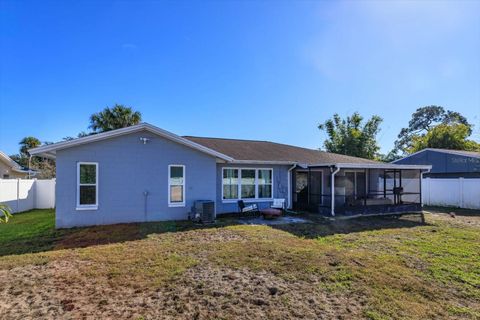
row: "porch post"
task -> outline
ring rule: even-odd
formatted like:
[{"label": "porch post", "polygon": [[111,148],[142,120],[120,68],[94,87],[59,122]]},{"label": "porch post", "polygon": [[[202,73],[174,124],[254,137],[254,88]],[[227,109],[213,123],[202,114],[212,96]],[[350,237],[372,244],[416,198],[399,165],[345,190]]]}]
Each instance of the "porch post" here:
[{"label": "porch post", "polygon": [[340,169],[338,166],[334,171],[333,168],[335,167],[332,167],[331,170],[331,216],[335,216],[335,191],[334,193],[335,188],[334,186],[335,182],[334,178],[336,173],[337,173],[341,170]]},{"label": "porch post", "polygon": [[335,210],[334,212],[335,202],[334,184],[334,174],[332,171],[331,176],[331,216],[335,216]]}]

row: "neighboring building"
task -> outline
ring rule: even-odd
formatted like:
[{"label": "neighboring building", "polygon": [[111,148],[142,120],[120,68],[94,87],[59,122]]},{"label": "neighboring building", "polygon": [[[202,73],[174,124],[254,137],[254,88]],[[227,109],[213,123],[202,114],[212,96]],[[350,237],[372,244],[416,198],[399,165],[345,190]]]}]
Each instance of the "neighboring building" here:
[{"label": "neighboring building", "polygon": [[195,200],[213,200],[217,214],[236,212],[238,200],[257,203],[260,208],[270,207],[274,198],[284,198],[289,208],[307,210],[329,215],[340,214],[350,214],[408,212],[421,210],[421,196],[420,179],[422,170],[428,170],[430,166],[387,164],[359,158],[264,141],[190,137],[181,137],[146,123],[31,149],[30,154],[56,158],[56,227],[63,227],[130,222],[186,219]]},{"label": "neighboring building", "polygon": [[395,161],[391,162],[396,164],[431,165],[432,167],[431,171],[425,174],[424,177],[437,178],[457,178],[461,177],[466,178],[480,178],[480,152],[465,151],[457,150],[443,149],[427,148]]},{"label": "neighboring building", "polygon": [[29,171],[28,170],[23,168],[17,163],[13,160],[7,155],[1,151],[0,152],[0,179],[7,179],[28,178]]}]

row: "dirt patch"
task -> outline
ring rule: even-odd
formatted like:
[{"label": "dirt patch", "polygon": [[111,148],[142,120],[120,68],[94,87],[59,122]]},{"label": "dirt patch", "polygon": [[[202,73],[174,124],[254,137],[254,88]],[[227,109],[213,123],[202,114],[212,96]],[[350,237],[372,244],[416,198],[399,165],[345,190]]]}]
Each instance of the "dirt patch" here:
[{"label": "dirt patch", "polygon": [[176,281],[157,288],[112,287],[106,282],[99,282],[80,276],[77,271],[80,266],[73,262],[62,261],[43,265],[11,270],[8,276],[0,270],[0,279],[9,279],[2,282],[2,290],[0,296],[4,304],[0,306],[1,319],[32,319],[45,318],[68,319],[137,319],[141,317],[145,319],[209,319],[213,318],[234,319],[266,319],[340,319],[360,316],[363,302],[361,297],[349,298],[333,295],[326,295],[320,288],[320,284],[315,281],[299,281],[289,282],[266,272],[254,272],[247,270],[236,270],[205,265],[192,268]]}]

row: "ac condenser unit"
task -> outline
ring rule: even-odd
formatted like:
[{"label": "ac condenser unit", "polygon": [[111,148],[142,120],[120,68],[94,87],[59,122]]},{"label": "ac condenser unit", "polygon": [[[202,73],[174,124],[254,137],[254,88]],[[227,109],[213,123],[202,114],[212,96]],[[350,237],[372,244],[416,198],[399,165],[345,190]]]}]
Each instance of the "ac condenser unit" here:
[{"label": "ac condenser unit", "polygon": [[194,220],[196,220],[202,223],[213,223],[215,220],[215,202],[210,200],[195,200],[192,208],[192,212]]}]

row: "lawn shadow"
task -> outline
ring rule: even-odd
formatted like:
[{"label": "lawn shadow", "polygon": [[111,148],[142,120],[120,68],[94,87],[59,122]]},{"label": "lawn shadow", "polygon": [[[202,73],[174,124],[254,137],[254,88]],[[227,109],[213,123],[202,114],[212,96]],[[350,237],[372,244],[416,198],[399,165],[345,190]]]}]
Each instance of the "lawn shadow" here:
[{"label": "lawn shadow", "polygon": [[[68,229],[55,229],[52,222],[42,228],[37,228],[35,232],[22,235],[15,234],[11,239],[0,241],[0,257],[7,255],[42,252],[65,249],[83,248],[93,246],[110,244],[145,239],[150,235],[171,232],[181,232],[199,229],[216,228],[237,225],[242,225],[246,223],[237,215],[226,215],[218,218],[216,224],[204,225],[196,224],[190,221],[168,221],[106,225],[87,227],[80,227]],[[316,238],[341,233],[348,233],[393,228],[410,228],[424,225],[420,215],[410,215],[399,218],[387,217],[367,217],[345,220],[329,221],[316,214],[300,214],[293,217],[305,219],[308,223],[268,224],[273,228],[291,233],[299,237]],[[53,215],[42,218],[44,219],[29,220],[24,223],[20,223],[15,226],[20,231],[28,227],[35,229],[34,223],[45,224],[45,219],[53,219]]]},{"label": "lawn shadow", "polygon": [[478,209],[468,209],[453,207],[447,207],[429,206],[425,206],[424,210],[432,213],[441,214],[448,214],[452,213],[458,216],[475,217],[480,217],[480,210]]},{"label": "lawn shadow", "polygon": [[408,214],[400,216],[386,215],[388,216],[377,216],[361,217],[349,219],[335,220],[327,220],[316,215],[308,214],[304,217],[312,222],[308,223],[288,224],[280,225],[273,225],[270,227],[288,232],[300,237],[311,238],[315,238],[339,234],[343,234],[379,230],[405,228],[411,228],[428,225],[424,220],[423,214]]}]

